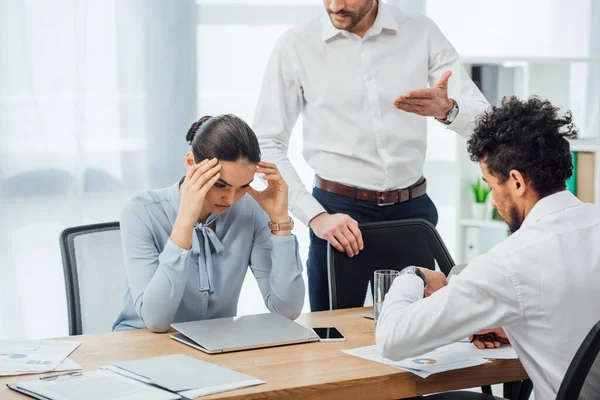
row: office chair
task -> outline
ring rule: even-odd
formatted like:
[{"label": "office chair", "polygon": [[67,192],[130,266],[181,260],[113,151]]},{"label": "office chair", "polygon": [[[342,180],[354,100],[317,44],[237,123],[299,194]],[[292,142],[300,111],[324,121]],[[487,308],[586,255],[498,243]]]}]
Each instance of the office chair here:
[{"label": "office chair", "polygon": [[[350,258],[343,252],[339,252],[328,244],[328,267],[330,291],[330,309],[337,309],[362,307],[369,282],[373,281],[374,271],[381,269],[391,269],[399,271],[408,265],[415,265],[435,269],[436,262],[443,274],[448,275],[454,264],[452,259],[442,240],[434,226],[426,220],[418,219],[400,220],[360,224],[364,244],[364,248],[357,256]],[[371,285],[371,296],[373,293],[374,285]]]},{"label": "office chair", "polygon": [[[362,307],[369,283],[373,280],[374,271],[381,269],[391,269],[400,270],[407,266],[413,265],[435,269],[436,264],[444,274],[448,275],[455,263],[434,226],[426,220],[420,219],[401,220],[359,224],[365,248],[357,256],[350,258],[343,252],[338,252],[328,244],[328,265],[330,296],[330,309],[337,309]],[[482,392],[492,394],[490,386],[482,386]],[[371,297],[375,286],[371,283]]]},{"label": "office chair", "polygon": [[600,394],[600,322],[597,322],[592,328],[580,346],[567,370],[558,392],[556,400],[594,400],[599,398]]},{"label": "office chair", "polygon": [[120,231],[118,222],[105,223],[67,228],[60,234],[60,242],[63,264],[67,302],[70,335],[110,332],[112,325],[121,309],[126,276]]}]

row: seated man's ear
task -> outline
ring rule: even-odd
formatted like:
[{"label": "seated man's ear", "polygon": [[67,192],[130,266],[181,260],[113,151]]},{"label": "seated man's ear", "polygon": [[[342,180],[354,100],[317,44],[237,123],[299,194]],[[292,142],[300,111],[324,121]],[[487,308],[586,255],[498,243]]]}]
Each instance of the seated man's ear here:
[{"label": "seated man's ear", "polygon": [[509,176],[510,184],[513,185],[515,191],[518,196],[522,196],[525,194],[527,187],[527,182],[524,175],[520,171],[516,170],[510,170]]}]

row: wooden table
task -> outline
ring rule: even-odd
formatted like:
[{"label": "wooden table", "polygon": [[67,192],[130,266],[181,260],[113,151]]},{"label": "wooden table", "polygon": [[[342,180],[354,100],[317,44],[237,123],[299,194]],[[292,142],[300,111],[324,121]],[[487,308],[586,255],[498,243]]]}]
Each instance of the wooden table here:
[{"label": "wooden table", "polygon": [[[81,365],[84,371],[89,371],[111,362],[130,360],[180,353],[227,367],[263,380],[266,384],[205,397],[202,399],[247,399],[272,398],[367,399],[383,399],[402,398],[445,391],[527,379],[527,375],[518,360],[497,360],[490,364],[433,375],[425,379],[395,368],[342,353],[341,349],[350,349],[374,344],[374,322],[361,316],[368,309],[358,308],[343,310],[329,311],[302,315],[297,321],[306,327],[335,326],[347,337],[347,342],[312,343],[214,355],[208,355],[171,339],[168,334],[155,334],[145,330],[76,336],[67,339],[82,341],[81,346],[69,357]],[[24,399],[29,398],[7,388],[5,384],[35,379],[41,375],[0,378],[0,399]]]}]

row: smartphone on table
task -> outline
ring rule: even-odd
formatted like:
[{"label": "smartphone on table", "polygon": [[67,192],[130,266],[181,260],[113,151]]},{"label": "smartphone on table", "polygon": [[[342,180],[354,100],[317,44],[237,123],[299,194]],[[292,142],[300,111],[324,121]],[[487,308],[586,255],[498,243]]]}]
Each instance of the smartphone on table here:
[{"label": "smartphone on table", "polygon": [[338,329],[334,327],[318,327],[313,329],[314,333],[315,332],[322,342],[333,341],[346,341],[346,339]]}]

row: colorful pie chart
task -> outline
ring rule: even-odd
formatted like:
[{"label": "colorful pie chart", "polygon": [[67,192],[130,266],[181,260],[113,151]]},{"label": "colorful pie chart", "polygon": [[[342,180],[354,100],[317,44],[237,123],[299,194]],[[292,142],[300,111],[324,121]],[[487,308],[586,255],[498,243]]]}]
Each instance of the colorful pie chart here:
[{"label": "colorful pie chart", "polygon": [[420,359],[414,359],[411,361],[415,364],[422,365],[429,365],[437,363],[438,362],[434,359],[422,358]]}]

